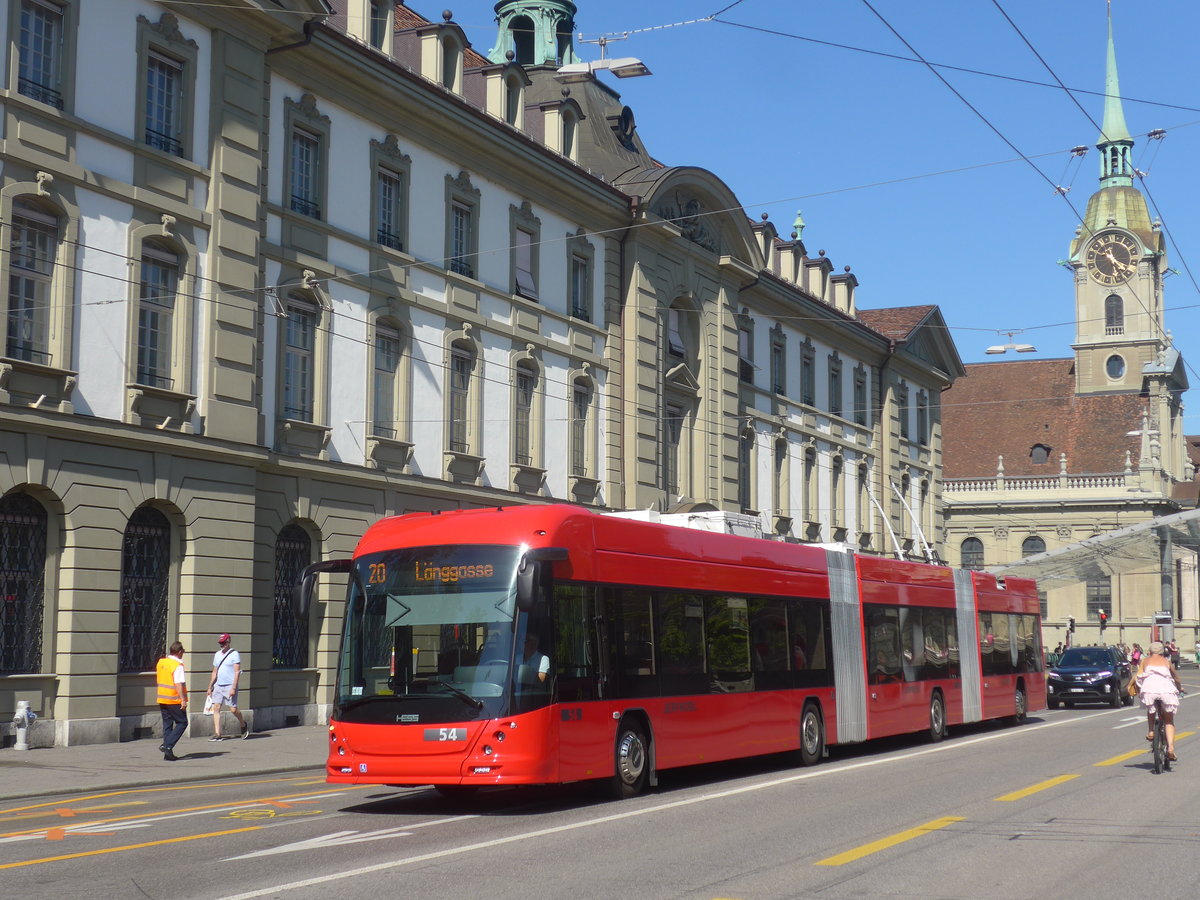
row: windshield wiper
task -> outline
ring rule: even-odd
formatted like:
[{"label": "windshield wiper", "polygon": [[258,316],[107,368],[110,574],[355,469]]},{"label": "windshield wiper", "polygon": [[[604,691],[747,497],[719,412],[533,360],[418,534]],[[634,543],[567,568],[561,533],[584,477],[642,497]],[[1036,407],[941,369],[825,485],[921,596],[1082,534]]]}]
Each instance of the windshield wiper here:
[{"label": "windshield wiper", "polygon": [[432,681],[428,684],[439,686],[445,688],[455,696],[476,709],[482,709],[485,704],[465,691],[464,691],[447,682],[441,681]]}]

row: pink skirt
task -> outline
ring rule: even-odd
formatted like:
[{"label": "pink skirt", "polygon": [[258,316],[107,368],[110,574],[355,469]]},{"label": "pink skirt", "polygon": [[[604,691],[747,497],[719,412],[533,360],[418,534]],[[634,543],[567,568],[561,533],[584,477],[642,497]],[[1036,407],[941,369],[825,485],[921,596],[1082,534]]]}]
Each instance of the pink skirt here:
[{"label": "pink skirt", "polygon": [[1161,699],[1164,710],[1169,713],[1175,713],[1179,707],[1179,698],[1178,694],[1173,692],[1151,693],[1141,693],[1141,704],[1148,710],[1153,708],[1156,700]]}]

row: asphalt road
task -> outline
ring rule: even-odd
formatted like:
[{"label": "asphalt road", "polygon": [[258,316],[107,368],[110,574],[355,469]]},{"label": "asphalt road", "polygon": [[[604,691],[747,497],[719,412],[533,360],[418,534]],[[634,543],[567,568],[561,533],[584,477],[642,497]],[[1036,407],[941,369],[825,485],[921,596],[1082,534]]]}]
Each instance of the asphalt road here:
[{"label": "asphalt road", "polygon": [[[1189,896],[1200,877],[1200,809],[1200,737],[1181,737],[1175,770],[1156,776],[1151,771],[1143,718],[1136,709],[1095,707],[1042,712],[1024,726],[959,728],[941,745],[910,738],[838,750],[814,769],[792,768],[785,759],[771,758],[664,773],[659,789],[634,801],[609,801],[591,786],[490,792],[467,802],[450,803],[431,790],[326,785],[320,772],[31,799],[0,808],[0,881],[9,897],[160,898],[282,897],[287,898],[572,898],[860,898],[1083,898],[1145,895],[1149,884],[1162,884],[1164,895]],[[1200,727],[1200,702],[1185,700],[1179,715],[1181,736]],[[1200,673],[1186,672],[1193,693],[1200,696]]]}]

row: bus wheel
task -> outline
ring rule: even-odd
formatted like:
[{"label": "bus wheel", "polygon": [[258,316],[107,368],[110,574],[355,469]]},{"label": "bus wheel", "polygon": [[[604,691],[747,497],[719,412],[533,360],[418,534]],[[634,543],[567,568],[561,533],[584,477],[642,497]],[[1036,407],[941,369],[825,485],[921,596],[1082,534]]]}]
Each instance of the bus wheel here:
[{"label": "bus wheel", "polygon": [[930,740],[935,743],[943,740],[946,735],[946,722],[944,701],[940,693],[935,693],[932,697],[930,705]]},{"label": "bus wheel", "polygon": [[645,789],[648,779],[648,753],[646,737],[639,725],[633,722],[627,723],[623,722],[620,727],[615,747],[615,774],[613,783],[615,795],[621,799],[629,798],[639,795]]},{"label": "bus wheel", "polygon": [[1026,721],[1027,713],[1027,697],[1023,686],[1017,686],[1015,690],[1015,711],[1012,720],[1014,725],[1021,725]]},{"label": "bus wheel", "polygon": [[809,702],[804,705],[800,723],[800,744],[799,759],[802,766],[811,766],[817,764],[821,758],[824,748],[824,736],[823,721],[817,707],[814,703]]}]

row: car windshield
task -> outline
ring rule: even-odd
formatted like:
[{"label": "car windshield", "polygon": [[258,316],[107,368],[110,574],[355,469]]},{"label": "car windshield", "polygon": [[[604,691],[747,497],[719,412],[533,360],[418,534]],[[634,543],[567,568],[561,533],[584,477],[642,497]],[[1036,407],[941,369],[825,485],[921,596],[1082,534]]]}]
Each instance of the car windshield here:
[{"label": "car windshield", "polygon": [[1065,651],[1059,663],[1059,667],[1106,667],[1112,665],[1111,658],[1107,652],[1094,650],[1090,650],[1082,649],[1070,649]]}]

